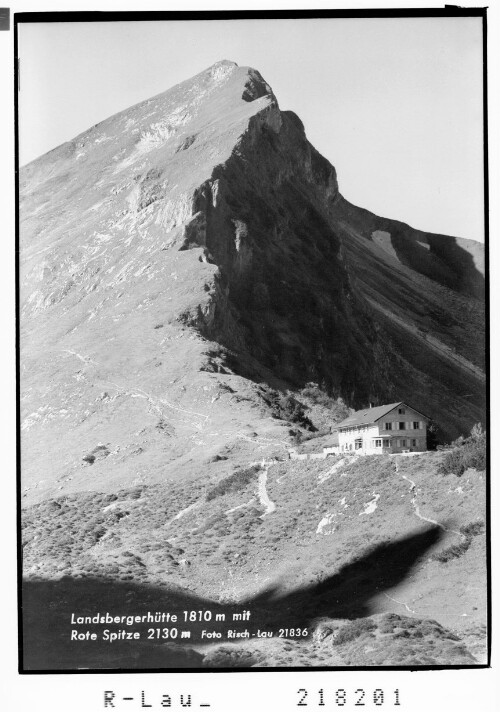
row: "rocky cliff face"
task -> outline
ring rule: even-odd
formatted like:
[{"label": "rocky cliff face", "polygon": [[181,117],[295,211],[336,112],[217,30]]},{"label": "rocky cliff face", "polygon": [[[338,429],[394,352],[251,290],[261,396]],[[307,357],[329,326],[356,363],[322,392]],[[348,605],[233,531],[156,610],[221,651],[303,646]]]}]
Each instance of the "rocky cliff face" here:
[{"label": "rocky cliff face", "polygon": [[[405,400],[435,419],[448,438],[468,429],[484,415],[484,275],[479,244],[421,232],[350,205],[339,193],[335,169],[307,141],[302,123],[292,112],[281,111],[273,92],[257,71],[223,61],[167,92],[113,116],[23,168],[20,175],[21,259],[21,338],[24,471],[28,497],[88,486],[126,484],[175,475],[193,475],[224,446],[243,454],[268,442],[284,449],[288,440],[287,425],[272,419],[261,398],[258,383],[293,391],[314,380],[355,407],[374,402]],[[82,460],[100,447],[98,459]]]}]

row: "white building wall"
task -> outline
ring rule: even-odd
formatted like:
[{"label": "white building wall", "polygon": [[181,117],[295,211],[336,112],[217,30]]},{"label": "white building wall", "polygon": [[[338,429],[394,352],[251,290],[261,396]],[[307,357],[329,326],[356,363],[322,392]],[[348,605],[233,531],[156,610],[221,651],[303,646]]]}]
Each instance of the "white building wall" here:
[{"label": "white building wall", "polygon": [[339,431],[339,444],[341,453],[347,451],[360,454],[360,450],[356,448],[356,440],[362,439],[362,453],[372,452],[375,449],[371,447],[372,439],[379,436],[379,427],[375,424],[369,425],[349,428],[347,431]]},{"label": "white building wall", "polygon": [[[339,431],[339,452],[349,452],[361,454],[378,454],[408,451],[418,452],[427,450],[427,419],[412,409],[406,406],[400,406],[405,412],[400,414],[398,407],[381,418],[376,424],[352,427]],[[362,448],[356,448],[356,441],[362,440]],[[384,441],[389,442],[389,446],[384,446]],[[385,427],[387,422],[390,427]],[[413,426],[418,422],[418,427]]]}]

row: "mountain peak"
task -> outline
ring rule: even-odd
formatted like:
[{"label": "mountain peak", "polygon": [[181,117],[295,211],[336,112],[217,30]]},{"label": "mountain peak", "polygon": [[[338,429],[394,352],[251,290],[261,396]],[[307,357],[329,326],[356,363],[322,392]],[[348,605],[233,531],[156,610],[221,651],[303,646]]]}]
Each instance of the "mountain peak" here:
[{"label": "mountain peak", "polygon": [[238,67],[239,65],[235,62],[231,60],[223,59],[214,63],[210,68],[212,70],[215,68],[222,66],[234,67]]}]

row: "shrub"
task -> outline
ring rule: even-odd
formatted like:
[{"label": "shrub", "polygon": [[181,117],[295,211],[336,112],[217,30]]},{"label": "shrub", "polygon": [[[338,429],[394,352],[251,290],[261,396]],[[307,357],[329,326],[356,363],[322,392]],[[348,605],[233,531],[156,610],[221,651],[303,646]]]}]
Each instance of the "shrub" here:
[{"label": "shrub", "polygon": [[477,520],[461,527],[460,528],[460,532],[466,536],[476,536],[482,534],[484,530],[484,522],[481,520]]},{"label": "shrub", "polygon": [[433,555],[433,559],[441,563],[445,563],[453,559],[460,558],[470,547],[472,541],[472,537],[465,537],[463,541],[459,544],[455,544],[448,547],[437,554]]},{"label": "shrub", "polygon": [[316,430],[310,420],[305,414],[305,410],[304,405],[289,393],[282,393],[270,388],[262,388],[261,393],[263,399],[271,409],[273,417],[291,422],[296,423],[309,430]]},{"label": "shrub", "polygon": [[330,395],[322,388],[318,384],[310,381],[300,392],[301,396],[307,399],[312,403],[328,409],[330,412],[332,423],[336,423],[341,421],[348,417],[354,411],[349,408],[341,397],[336,398]]},{"label": "shrub", "polygon": [[377,626],[373,620],[366,618],[362,618],[351,621],[340,628],[333,641],[333,645],[340,645],[354,640],[367,632],[374,630]]},{"label": "shrub", "polygon": [[465,447],[458,448],[447,454],[440,466],[439,471],[443,474],[449,474],[453,473],[460,477],[467,469],[472,468],[479,470],[484,470],[486,465],[485,458],[485,453],[477,448]]},{"label": "shrub", "polygon": [[454,474],[460,477],[468,468],[474,468],[478,470],[484,470],[486,467],[486,434],[478,423],[472,429],[471,434],[468,438],[460,440],[456,440],[454,449],[445,456],[439,468],[440,474]]},{"label": "shrub", "polygon": [[206,495],[206,500],[210,501],[219,496],[232,492],[236,492],[245,488],[252,480],[259,471],[261,466],[257,465],[253,465],[251,467],[237,471],[222,480],[209,490]]},{"label": "shrub", "polygon": [[460,527],[460,531],[464,538],[462,542],[450,546],[433,556],[433,559],[442,563],[445,563],[453,559],[461,557],[470,547],[472,542],[472,538],[483,533],[484,529],[484,522],[480,519]]}]

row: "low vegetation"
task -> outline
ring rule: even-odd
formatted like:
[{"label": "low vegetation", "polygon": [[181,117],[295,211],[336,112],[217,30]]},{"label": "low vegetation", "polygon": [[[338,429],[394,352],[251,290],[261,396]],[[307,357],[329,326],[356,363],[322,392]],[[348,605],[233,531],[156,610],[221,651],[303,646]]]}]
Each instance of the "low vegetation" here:
[{"label": "low vegetation", "polygon": [[308,382],[304,388],[300,392],[301,396],[314,404],[323,406],[329,410],[331,418],[333,422],[339,422],[347,417],[353,411],[347,405],[341,397],[337,397],[331,396],[327,393],[325,388],[321,388],[316,382]]},{"label": "low vegetation", "polygon": [[461,542],[452,545],[439,552],[432,557],[435,560],[441,563],[446,563],[451,560],[459,558],[468,551],[472,543],[473,537],[484,533],[484,521],[479,520],[459,528],[463,538]]},{"label": "low vegetation", "polygon": [[369,618],[361,618],[349,622],[340,628],[333,640],[333,645],[341,645],[354,640],[369,631],[376,629],[376,625],[374,621]]},{"label": "low vegetation", "polygon": [[396,665],[413,666],[451,664],[471,665],[476,661],[464,646],[460,638],[434,620],[413,618],[392,613],[385,613],[343,622],[334,619],[321,621],[313,637],[305,641],[287,640],[277,640],[258,646],[253,642],[232,647],[222,645],[209,651],[205,656],[203,665],[209,667],[239,667],[342,666],[373,666]]},{"label": "low vegetation", "polygon": [[297,424],[308,430],[316,430],[312,422],[306,415],[305,408],[302,403],[289,393],[284,393],[268,387],[261,388],[261,395],[266,404],[270,407],[273,417],[290,422],[290,423]]},{"label": "low vegetation", "polygon": [[[347,622],[342,625],[332,637],[331,644],[342,660],[344,664],[361,666],[396,665],[414,666],[448,664],[473,664],[474,660],[462,644],[460,638],[434,620],[414,618],[393,613],[386,613]],[[326,638],[323,643],[323,647],[330,644],[330,638]]]},{"label": "low vegetation", "polygon": [[307,409],[307,415],[312,422],[317,432],[313,436],[308,434],[304,434],[304,438],[324,435],[331,432],[332,428],[351,414],[354,410],[349,408],[341,397],[328,393],[325,386],[321,386],[314,382],[309,382],[298,394],[297,396]]},{"label": "low vegetation", "polygon": [[207,491],[206,500],[209,501],[229,493],[233,493],[244,489],[256,476],[260,470],[260,465],[255,465],[248,468],[238,470],[223,479],[218,483]]},{"label": "low vegetation", "polygon": [[470,436],[466,438],[460,438],[452,443],[453,449],[445,455],[440,467],[440,473],[445,474],[454,474],[461,477],[467,469],[473,468],[480,470],[485,470],[486,466],[486,434],[479,423],[472,428]]},{"label": "low vegetation", "polygon": [[[266,516],[258,485],[260,465],[254,465],[227,472],[227,462],[221,461],[207,477],[196,480],[137,485],[112,494],[89,492],[69,494],[28,507],[23,514],[23,563],[26,579],[33,582],[66,580],[83,586],[90,578],[104,585],[157,586],[168,595],[170,590],[191,591],[227,606],[274,583],[286,592],[299,591],[294,607],[301,615],[308,603],[309,587],[332,585],[331,609],[328,594],[323,612],[318,614],[321,597],[313,602],[315,614],[327,618],[331,634],[318,637],[312,627],[307,640],[285,640],[272,646],[262,644],[259,653],[247,645],[229,646],[206,660],[207,665],[224,667],[376,664],[438,664],[467,659],[456,647],[437,646],[438,654],[416,632],[386,637],[375,617],[369,615],[371,598],[406,577],[412,541],[419,541],[424,524],[415,513],[415,489],[420,514],[439,521],[449,518],[463,538],[444,550],[431,542],[427,557],[414,552],[412,596],[425,591],[424,613],[437,603],[429,591],[429,577],[441,576],[442,564],[447,564],[447,594],[459,596],[471,614],[477,598],[471,599],[458,560],[473,543],[477,558],[467,558],[475,581],[483,574],[484,520],[477,517],[484,509],[481,473],[473,471],[456,488],[454,478],[435,477],[445,453],[441,452],[397,460],[388,456],[369,456],[357,459],[338,456],[322,460],[283,460],[268,467],[265,488],[276,509]],[[363,651],[375,645],[373,656]]]}]

